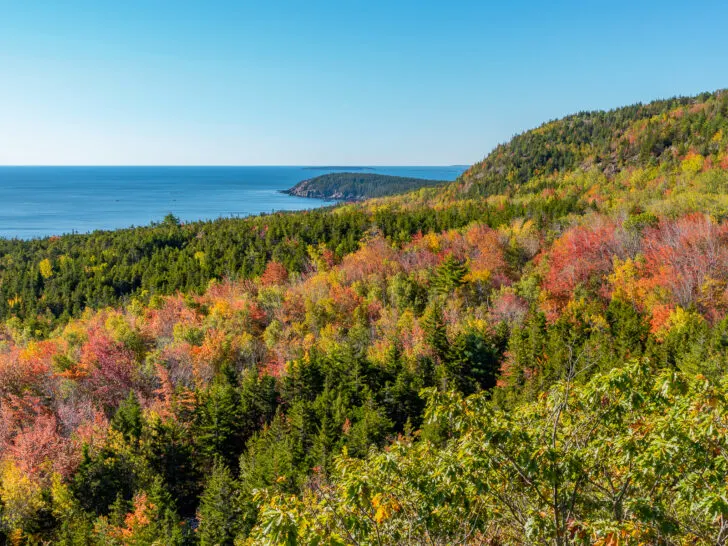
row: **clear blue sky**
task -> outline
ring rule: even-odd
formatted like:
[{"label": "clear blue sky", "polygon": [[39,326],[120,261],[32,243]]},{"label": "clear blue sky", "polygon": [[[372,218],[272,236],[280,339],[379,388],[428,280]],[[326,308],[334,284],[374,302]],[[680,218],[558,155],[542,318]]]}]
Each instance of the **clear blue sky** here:
[{"label": "clear blue sky", "polygon": [[697,4],[669,1],[550,2],[528,1],[314,1],[88,1],[0,0],[0,164],[224,164],[243,165],[300,164],[469,164],[482,158],[494,145],[544,121],[579,110],[615,107],[629,103],[728,87],[728,2],[708,0]]}]

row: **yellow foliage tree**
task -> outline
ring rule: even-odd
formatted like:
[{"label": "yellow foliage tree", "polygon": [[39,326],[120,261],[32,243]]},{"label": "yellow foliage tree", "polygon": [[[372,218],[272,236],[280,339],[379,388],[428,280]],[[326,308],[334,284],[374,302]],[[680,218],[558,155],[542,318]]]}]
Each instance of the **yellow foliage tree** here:
[{"label": "yellow foliage tree", "polygon": [[0,499],[3,507],[0,519],[6,528],[12,530],[12,536],[21,539],[23,535],[23,529],[35,515],[44,505],[40,486],[32,480],[28,475],[21,471],[13,461],[6,460],[0,464]]},{"label": "yellow foliage tree", "polygon": [[686,174],[690,175],[694,175],[701,171],[703,167],[704,163],[704,157],[699,154],[691,153],[681,162],[681,170]]},{"label": "yellow foliage tree", "polygon": [[51,262],[48,258],[39,261],[39,269],[41,276],[45,279],[51,278],[53,274],[53,270]]}]

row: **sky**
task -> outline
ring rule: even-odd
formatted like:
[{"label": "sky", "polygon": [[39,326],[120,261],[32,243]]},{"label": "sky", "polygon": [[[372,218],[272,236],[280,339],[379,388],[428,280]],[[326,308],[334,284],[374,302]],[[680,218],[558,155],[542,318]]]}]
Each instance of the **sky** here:
[{"label": "sky", "polygon": [[550,119],[583,110],[602,109],[728,87],[728,2],[709,0],[696,4],[670,1],[546,2],[519,0],[505,2],[479,1],[338,0],[334,1],[92,1],[0,0],[0,165],[451,165],[478,162],[498,143]]}]

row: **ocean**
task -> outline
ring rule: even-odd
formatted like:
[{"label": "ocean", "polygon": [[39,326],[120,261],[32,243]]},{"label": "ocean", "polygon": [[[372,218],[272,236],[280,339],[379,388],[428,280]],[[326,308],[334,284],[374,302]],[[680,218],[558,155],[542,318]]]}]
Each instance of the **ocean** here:
[{"label": "ocean", "polygon": [[302,180],[335,171],[359,171],[436,180],[454,180],[466,168],[457,166],[437,167],[261,167],[0,167],[0,237],[28,239],[70,233],[82,233],[144,225],[162,220],[170,212],[185,222],[223,217],[237,217],[277,211],[309,209],[329,204],[321,200],[295,197],[280,193]]}]

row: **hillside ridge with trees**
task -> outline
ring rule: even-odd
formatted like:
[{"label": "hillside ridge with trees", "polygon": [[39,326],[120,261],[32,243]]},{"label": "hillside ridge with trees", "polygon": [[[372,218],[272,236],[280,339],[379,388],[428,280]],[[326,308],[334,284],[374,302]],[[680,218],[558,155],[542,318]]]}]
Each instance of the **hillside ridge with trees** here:
[{"label": "hillside ridge with trees", "polygon": [[428,186],[443,185],[446,181],[357,172],[337,172],[323,175],[301,181],[283,193],[300,197],[339,201],[357,201],[407,192]]}]

